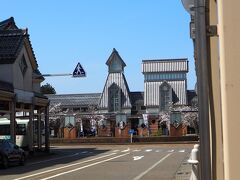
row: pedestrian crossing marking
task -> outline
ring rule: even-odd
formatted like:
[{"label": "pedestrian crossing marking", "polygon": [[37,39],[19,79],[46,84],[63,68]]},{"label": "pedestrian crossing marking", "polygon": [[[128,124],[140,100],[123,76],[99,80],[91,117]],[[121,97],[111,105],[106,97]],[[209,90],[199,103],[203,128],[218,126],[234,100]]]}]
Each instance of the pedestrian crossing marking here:
[{"label": "pedestrian crossing marking", "polygon": [[128,149],[121,151],[122,152],[126,152],[130,151],[129,147]]},{"label": "pedestrian crossing marking", "polygon": [[185,152],[185,150],[179,150],[179,152]]},{"label": "pedestrian crossing marking", "polygon": [[142,150],[135,149],[137,150],[133,150],[133,152],[140,152]]},{"label": "pedestrian crossing marking", "polygon": [[148,149],[144,151],[148,152],[151,152],[153,150],[151,149]]}]

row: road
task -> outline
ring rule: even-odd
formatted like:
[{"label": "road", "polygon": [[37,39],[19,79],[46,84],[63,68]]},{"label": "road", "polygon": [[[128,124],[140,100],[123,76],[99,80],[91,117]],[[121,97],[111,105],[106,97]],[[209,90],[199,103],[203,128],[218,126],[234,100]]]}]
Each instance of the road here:
[{"label": "road", "polygon": [[13,166],[7,169],[0,169],[0,180],[8,180],[12,179],[17,180],[27,179],[25,180],[37,179],[46,180],[50,179],[55,180],[64,180],[69,179],[73,180],[77,179],[84,180],[140,180],[138,179],[147,180],[153,180],[157,179],[164,180],[168,180],[173,179],[180,165],[189,154],[193,145],[180,144],[162,145],[152,144],[154,145],[107,145],[95,146],[91,145],[87,146],[60,146],[52,147],[51,151],[53,155],[35,157],[35,158],[28,160],[25,166]]}]

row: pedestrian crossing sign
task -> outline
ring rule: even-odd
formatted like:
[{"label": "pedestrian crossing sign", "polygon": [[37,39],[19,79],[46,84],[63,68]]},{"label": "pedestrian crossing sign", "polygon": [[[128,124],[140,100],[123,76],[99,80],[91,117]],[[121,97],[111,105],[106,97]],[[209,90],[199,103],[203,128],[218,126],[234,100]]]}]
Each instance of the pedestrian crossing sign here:
[{"label": "pedestrian crossing sign", "polygon": [[86,73],[84,69],[83,68],[79,62],[74,70],[72,75],[74,76],[72,77],[86,77]]}]

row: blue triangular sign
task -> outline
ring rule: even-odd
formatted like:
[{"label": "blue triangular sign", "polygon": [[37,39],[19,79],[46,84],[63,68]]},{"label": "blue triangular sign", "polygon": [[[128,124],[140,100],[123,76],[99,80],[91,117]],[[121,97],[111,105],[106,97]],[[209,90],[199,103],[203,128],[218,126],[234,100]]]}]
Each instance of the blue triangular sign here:
[{"label": "blue triangular sign", "polygon": [[86,76],[86,72],[85,71],[79,62],[73,72],[73,77],[85,77]]}]

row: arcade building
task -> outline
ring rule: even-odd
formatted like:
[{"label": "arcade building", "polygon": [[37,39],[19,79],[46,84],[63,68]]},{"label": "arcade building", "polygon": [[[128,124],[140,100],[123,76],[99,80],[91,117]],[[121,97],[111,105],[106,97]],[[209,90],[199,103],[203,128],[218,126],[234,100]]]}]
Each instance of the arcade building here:
[{"label": "arcade building", "polygon": [[40,92],[40,85],[44,79],[39,71],[37,62],[28,33],[28,29],[21,29],[16,26],[13,16],[5,21],[0,22],[0,139],[9,139],[13,142],[22,147],[24,146],[31,151],[36,148],[39,149],[45,148],[45,150],[49,150],[48,131],[48,108],[49,102],[46,96],[42,95]]},{"label": "arcade building", "polygon": [[[189,113],[172,109],[177,106],[180,110],[181,107],[192,106],[196,100],[196,92],[187,90],[187,83],[188,63],[187,59],[168,59],[142,60],[142,72],[144,76],[144,92],[131,92],[124,74],[125,63],[115,48],[105,63],[108,67],[108,74],[102,93],[74,94],[47,95],[50,101],[50,120],[51,136],[62,138],[72,138],[89,136],[108,137],[129,137],[129,130],[133,131],[135,136],[182,136],[191,133],[196,133],[194,129],[182,123],[183,113]],[[167,118],[162,118],[165,113]]]}]

